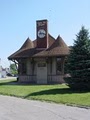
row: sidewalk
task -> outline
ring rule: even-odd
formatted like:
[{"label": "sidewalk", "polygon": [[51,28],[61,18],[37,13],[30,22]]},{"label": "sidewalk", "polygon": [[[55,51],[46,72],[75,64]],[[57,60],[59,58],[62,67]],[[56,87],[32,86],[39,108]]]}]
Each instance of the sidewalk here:
[{"label": "sidewalk", "polygon": [[0,78],[0,80],[7,80],[14,79],[18,79],[15,77],[6,77],[4,78]]}]

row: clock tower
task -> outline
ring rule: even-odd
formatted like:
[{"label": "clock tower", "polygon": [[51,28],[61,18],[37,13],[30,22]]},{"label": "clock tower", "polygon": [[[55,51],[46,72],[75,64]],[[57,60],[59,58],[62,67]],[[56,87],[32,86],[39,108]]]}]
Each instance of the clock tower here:
[{"label": "clock tower", "polygon": [[37,48],[47,48],[48,46],[48,21],[46,20],[39,20],[37,21],[36,22],[36,26],[37,26],[36,31],[37,35],[36,33],[37,37]]}]

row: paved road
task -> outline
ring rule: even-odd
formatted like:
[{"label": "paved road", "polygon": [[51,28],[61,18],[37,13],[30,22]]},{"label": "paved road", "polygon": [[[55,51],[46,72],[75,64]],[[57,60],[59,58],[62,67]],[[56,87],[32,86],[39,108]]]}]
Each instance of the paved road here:
[{"label": "paved road", "polygon": [[90,109],[85,109],[81,108],[73,107],[62,105],[60,105],[52,103],[41,102],[37,101],[27,100],[19,98],[5,96],[1,96],[0,94],[0,120],[90,120]]}]

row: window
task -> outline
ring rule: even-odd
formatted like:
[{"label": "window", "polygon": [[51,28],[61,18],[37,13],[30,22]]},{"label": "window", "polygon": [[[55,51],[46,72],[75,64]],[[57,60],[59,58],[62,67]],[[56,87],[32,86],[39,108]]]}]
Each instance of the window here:
[{"label": "window", "polygon": [[61,58],[56,58],[56,72],[57,74],[61,74],[62,69],[61,64]]},{"label": "window", "polygon": [[21,64],[21,69],[22,73],[21,71],[22,74],[26,74],[27,70],[26,72],[27,69],[26,64],[26,60],[23,60]]}]

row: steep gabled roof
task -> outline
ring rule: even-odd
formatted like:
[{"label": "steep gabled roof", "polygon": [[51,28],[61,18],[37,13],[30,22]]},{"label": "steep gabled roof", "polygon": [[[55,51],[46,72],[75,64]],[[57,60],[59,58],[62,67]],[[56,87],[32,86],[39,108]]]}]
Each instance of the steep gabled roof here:
[{"label": "steep gabled roof", "polygon": [[52,49],[57,47],[61,48],[59,47],[62,47],[64,51],[65,48],[69,48],[68,47],[64,41],[60,36],[58,36],[54,43],[51,45],[49,49]]},{"label": "steep gabled roof", "polygon": [[20,50],[25,49],[29,49],[34,47],[34,46],[33,42],[28,38],[30,37],[28,37],[20,49]]},{"label": "steep gabled roof", "polygon": [[60,36],[57,37],[57,38],[48,49],[47,49],[37,52],[38,53],[33,56],[37,57],[39,56],[40,57],[50,56],[48,57],[55,56],[64,56],[69,54],[69,48]]},{"label": "steep gabled roof", "polygon": [[54,55],[68,55],[69,53],[69,48],[64,41],[60,36],[58,36],[54,43],[49,47],[47,51],[50,51],[47,53],[53,56]]},{"label": "steep gabled roof", "polygon": [[13,59],[17,58],[21,56],[23,57],[25,55],[25,51],[27,51],[29,49],[33,49],[34,45],[33,43],[29,38],[29,36],[19,50],[14,53],[7,58],[9,59]]},{"label": "steep gabled roof", "polygon": [[49,46],[47,47],[49,47],[55,42],[55,38],[49,34],[48,35],[48,42]]},{"label": "steep gabled roof", "polygon": [[60,36],[58,36],[56,40],[49,34],[48,35],[48,39],[49,47],[41,50],[42,49],[37,49],[36,44],[37,44],[37,40],[32,41],[28,38],[19,50],[7,58],[10,59],[16,59],[20,58],[35,57],[43,57],[48,56],[46,57],[57,56],[65,56],[69,54],[69,47],[68,47]]}]

